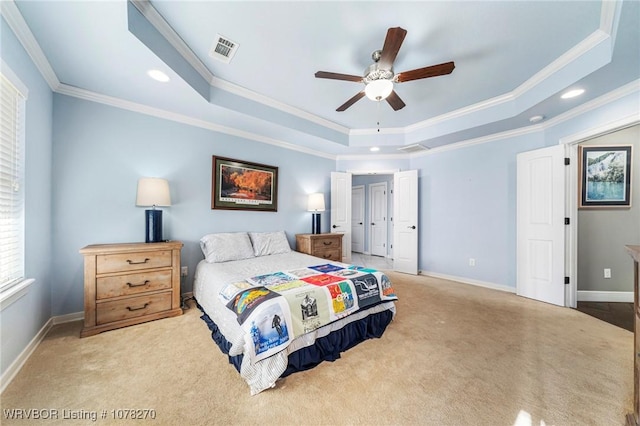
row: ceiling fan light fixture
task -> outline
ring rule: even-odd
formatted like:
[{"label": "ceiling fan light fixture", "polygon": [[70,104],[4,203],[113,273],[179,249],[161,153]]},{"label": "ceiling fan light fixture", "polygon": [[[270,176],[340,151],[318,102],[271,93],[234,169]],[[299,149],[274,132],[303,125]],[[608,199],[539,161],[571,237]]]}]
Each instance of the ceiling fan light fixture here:
[{"label": "ceiling fan light fixture", "polygon": [[380,79],[378,80],[374,80],[368,83],[365,88],[365,93],[368,98],[375,101],[380,101],[386,99],[390,95],[393,90],[393,85],[392,80]]}]

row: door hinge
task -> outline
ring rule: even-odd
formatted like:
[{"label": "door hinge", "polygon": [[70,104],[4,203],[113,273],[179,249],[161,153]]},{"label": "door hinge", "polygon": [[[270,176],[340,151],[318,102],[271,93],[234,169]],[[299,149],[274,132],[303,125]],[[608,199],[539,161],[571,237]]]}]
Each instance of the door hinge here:
[{"label": "door hinge", "polygon": [[564,160],[564,164],[566,165],[570,165],[570,159],[569,157],[565,157]]},{"label": "door hinge", "polygon": [[570,277],[564,277],[564,284],[570,284]]},{"label": "door hinge", "polygon": [[566,225],[570,225],[570,218],[566,217],[565,216],[564,223]]}]

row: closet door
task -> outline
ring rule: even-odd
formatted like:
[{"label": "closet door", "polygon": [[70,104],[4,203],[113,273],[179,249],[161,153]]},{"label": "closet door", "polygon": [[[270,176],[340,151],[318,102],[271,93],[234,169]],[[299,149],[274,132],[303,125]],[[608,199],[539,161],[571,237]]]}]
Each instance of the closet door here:
[{"label": "closet door", "polygon": [[394,173],[394,216],[393,220],[394,228],[393,234],[394,248],[394,270],[400,272],[417,275],[418,271],[418,177],[417,170],[411,170],[407,171]]}]

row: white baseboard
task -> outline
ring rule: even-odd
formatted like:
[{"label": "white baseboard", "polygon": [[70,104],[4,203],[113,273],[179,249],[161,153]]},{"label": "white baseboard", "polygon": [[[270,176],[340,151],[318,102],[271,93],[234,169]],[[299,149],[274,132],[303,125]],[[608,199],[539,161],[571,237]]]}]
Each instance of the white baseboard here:
[{"label": "white baseboard", "polygon": [[51,317],[36,334],[24,349],[5,371],[0,378],[0,394],[2,393],[15,377],[32,354],[53,326],[59,324],[78,320],[84,318],[84,312],[77,312],[59,316]]},{"label": "white baseboard", "polygon": [[52,317],[53,323],[53,325],[61,324],[76,321],[85,319],[84,318],[84,312],[80,312],[72,313],[58,316]]},{"label": "white baseboard", "polygon": [[577,291],[577,301],[602,302],[615,302],[634,303],[634,292],[614,291]]},{"label": "white baseboard", "polygon": [[461,277],[444,274],[428,271],[419,271],[420,275],[430,276],[436,278],[444,279],[472,285],[511,293],[515,293],[516,289],[512,287],[507,286],[484,281]]}]

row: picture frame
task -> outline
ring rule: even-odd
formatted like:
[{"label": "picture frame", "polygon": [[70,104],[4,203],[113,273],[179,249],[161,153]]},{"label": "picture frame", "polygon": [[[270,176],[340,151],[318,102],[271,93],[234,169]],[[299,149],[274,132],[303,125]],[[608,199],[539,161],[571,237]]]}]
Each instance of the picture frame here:
[{"label": "picture frame", "polygon": [[579,209],[602,208],[631,208],[632,145],[600,146],[593,146],[585,145],[579,147]]},{"label": "picture frame", "polygon": [[212,182],[211,209],[268,211],[277,212],[278,167],[222,157],[212,156]]}]

